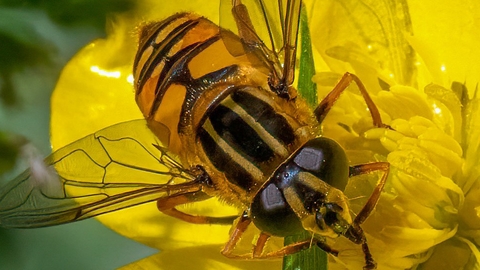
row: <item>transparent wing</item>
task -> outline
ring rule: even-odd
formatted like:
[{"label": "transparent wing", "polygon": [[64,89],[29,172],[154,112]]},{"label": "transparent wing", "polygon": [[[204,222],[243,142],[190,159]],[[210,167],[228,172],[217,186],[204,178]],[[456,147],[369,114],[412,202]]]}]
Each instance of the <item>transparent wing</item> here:
[{"label": "transparent wing", "polygon": [[144,120],[135,120],[114,125],[99,131],[58,150],[46,159],[46,171],[34,168],[27,170],[0,190],[0,227],[42,227],[76,221],[155,200],[159,198],[201,188],[193,181],[195,177],[182,167],[168,154],[148,128]]},{"label": "transparent wing", "polygon": [[[230,53],[234,56],[238,56],[243,53],[251,54],[261,60],[270,69],[270,85],[274,91],[281,93],[287,87],[293,83],[296,53],[297,39],[301,0],[248,0],[243,2],[240,0],[221,0],[220,9],[220,22],[222,39]],[[237,35],[241,39],[244,51],[240,50],[238,42],[231,34],[232,32]]]}]

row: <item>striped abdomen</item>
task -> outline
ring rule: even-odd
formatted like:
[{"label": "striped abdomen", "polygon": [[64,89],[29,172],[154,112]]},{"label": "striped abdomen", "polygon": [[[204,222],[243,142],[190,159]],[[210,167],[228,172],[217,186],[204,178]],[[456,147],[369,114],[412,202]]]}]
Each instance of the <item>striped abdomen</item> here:
[{"label": "striped abdomen", "polygon": [[[177,14],[161,22],[149,24],[142,29],[139,48],[134,65],[136,100],[151,129],[168,147],[172,152],[179,154],[185,166],[203,165],[214,181],[219,194],[214,194],[232,202],[240,201],[246,204],[251,196],[283,160],[306,140],[313,136],[310,130],[310,113],[302,101],[292,101],[281,98],[268,89],[268,72],[255,55],[242,53],[243,46],[239,38],[230,32],[223,32],[220,36],[220,28],[206,19],[192,14]],[[228,38],[229,47],[236,44],[236,57],[232,56],[225,46],[223,38]]]},{"label": "striped abdomen", "polygon": [[246,86],[239,86],[233,88],[229,94],[214,108],[207,114],[202,125],[198,129],[197,137],[204,154],[211,164],[211,170],[215,170],[216,175],[224,173],[226,180],[222,189],[232,191],[234,195],[242,201],[246,202],[271,175],[273,171],[307,140],[312,137],[308,125],[300,119],[296,119],[290,110],[293,101],[288,102],[282,99],[275,100],[267,90],[258,87]]},{"label": "striped abdomen", "polygon": [[[134,63],[134,70],[136,97],[137,104],[154,132],[173,152],[180,153],[185,146],[180,137],[185,134],[191,134],[200,120],[199,118],[207,111],[217,97],[221,95],[230,85],[249,83],[260,76],[259,82],[264,80],[258,69],[247,66],[252,57],[243,56],[235,57],[231,56],[221,39],[219,27],[208,20],[193,14],[177,14],[163,21],[149,24],[143,27],[140,34],[139,48]],[[242,47],[238,37],[229,32],[225,32],[222,36],[229,36],[232,43],[238,43]],[[165,129],[171,134],[166,135]]]}]

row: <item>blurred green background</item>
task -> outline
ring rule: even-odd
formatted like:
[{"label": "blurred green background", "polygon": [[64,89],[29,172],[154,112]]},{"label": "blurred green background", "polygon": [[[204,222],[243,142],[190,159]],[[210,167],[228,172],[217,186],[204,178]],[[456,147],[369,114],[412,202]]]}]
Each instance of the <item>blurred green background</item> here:
[{"label": "blurred green background", "polygon": [[[50,96],[62,68],[77,51],[94,39],[104,37],[106,16],[110,13],[126,11],[134,7],[135,0],[86,0],[82,1],[70,0],[59,1],[47,0],[0,0],[0,185],[5,183],[27,167],[25,152],[20,152],[21,146],[28,142],[36,148],[39,156],[45,156],[50,153],[49,130]],[[27,230],[12,230],[0,229],[0,270],[7,269],[113,269],[147,256],[156,251],[118,235],[95,220],[88,220],[77,223],[47,228]],[[26,154],[35,154],[35,150]]]}]

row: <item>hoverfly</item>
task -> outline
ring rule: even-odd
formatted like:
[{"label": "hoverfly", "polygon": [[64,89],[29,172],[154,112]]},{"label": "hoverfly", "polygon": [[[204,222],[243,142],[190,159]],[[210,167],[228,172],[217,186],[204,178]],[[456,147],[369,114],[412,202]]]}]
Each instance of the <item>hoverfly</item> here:
[{"label": "hoverfly", "polygon": [[[229,10],[229,15],[222,19],[235,23],[238,33],[219,27],[207,19],[191,13],[178,13],[160,22],[149,23],[141,29],[138,49],[133,68],[136,101],[145,119],[121,123],[99,131],[58,150],[45,160],[54,173],[48,178],[37,177],[28,170],[0,190],[0,226],[26,228],[47,226],[77,221],[155,200],[161,212],[187,222],[201,224],[231,224],[236,220],[232,233],[222,252],[226,257],[244,259],[281,257],[307,248],[314,244],[335,256],[339,253],[325,242],[325,237],[334,238],[342,235],[362,247],[365,259],[365,269],[374,269],[375,265],[361,225],[376,205],[388,174],[389,163],[379,162],[349,166],[345,151],[334,140],[320,136],[320,125],[339,96],[353,82],[358,85],[372,116],[374,127],[385,127],[377,109],[360,80],[354,74],[346,73],[337,85],[312,112],[293,87],[296,56],[297,38],[301,0],[278,1],[277,6],[267,6],[262,0],[252,1],[246,6],[239,0],[224,0],[221,10]],[[346,197],[342,192],[349,177],[378,170],[383,174],[367,203],[355,218],[351,217]],[[215,217],[192,215],[180,211],[176,207],[183,204],[205,200],[218,197],[244,211],[240,216]],[[267,241],[272,236],[284,237],[305,230],[312,233],[311,239],[292,244],[272,252],[263,252]],[[251,222],[262,231],[253,250],[247,254],[237,254],[233,251]],[[263,29],[254,26],[249,13],[258,9],[263,17]],[[158,175],[158,181],[144,181],[153,175]],[[267,36],[260,34],[260,30],[266,30]]]}]

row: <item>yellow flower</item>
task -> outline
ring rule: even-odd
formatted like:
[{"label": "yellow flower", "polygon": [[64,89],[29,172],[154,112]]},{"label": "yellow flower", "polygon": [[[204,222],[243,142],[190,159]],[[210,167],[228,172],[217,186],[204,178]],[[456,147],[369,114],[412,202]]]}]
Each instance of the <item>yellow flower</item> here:
[{"label": "yellow flower", "polygon": [[[353,164],[386,159],[392,166],[389,178],[376,209],[363,226],[379,269],[480,269],[479,235],[480,199],[479,192],[480,170],[480,109],[476,87],[479,81],[480,39],[475,33],[480,25],[480,4],[470,1],[452,4],[445,1],[432,3],[404,3],[388,4],[363,2],[350,5],[333,1],[321,4],[327,16],[311,16],[312,32],[321,34],[311,36],[322,63],[317,63],[319,72],[314,79],[324,92],[328,91],[341,74],[347,71],[353,72],[360,76],[381,111],[382,119],[394,129],[371,129],[371,119],[363,100],[354,86],[345,93],[325,121],[324,135],[336,138],[345,148]],[[379,177],[370,176],[352,180],[344,192],[352,199],[351,207],[357,213]],[[340,250],[344,250],[329,268],[335,269],[361,269],[362,263],[359,248],[342,239],[335,244]],[[340,25],[344,32],[326,31],[320,31],[326,25]],[[313,5],[312,12],[321,8]]]},{"label": "yellow flower", "polygon": [[[381,111],[383,120],[394,130],[371,129],[371,120],[363,100],[353,86],[345,92],[324,122],[324,135],[336,139],[344,146],[352,164],[388,160],[392,166],[390,176],[377,208],[363,226],[379,269],[454,269],[479,267],[480,203],[480,129],[478,125],[480,114],[478,99],[468,100],[451,90],[451,82],[464,82],[470,98],[479,80],[480,36],[471,34],[479,29],[479,16],[470,10],[480,10],[479,4],[466,0],[464,4],[434,3],[409,3],[411,25],[406,16],[405,5],[388,6],[352,1],[340,6],[338,1],[307,2],[311,21],[313,43],[318,52],[316,81],[319,86],[320,97],[329,91],[342,73],[352,71],[361,77]],[[77,54],[65,68],[52,97],[52,144],[55,149],[110,125],[142,117],[135,103],[131,77],[132,61],[136,48],[135,27],[145,21],[162,19],[178,11],[194,11],[218,22],[218,2],[178,0],[173,4],[159,4],[151,0],[142,2],[138,10],[112,17],[109,38],[91,43]],[[153,203],[98,217],[100,221],[121,234],[158,249],[160,253],[126,267],[138,269],[184,269],[188,267],[211,269],[281,269],[281,261],[244,262],[226,259],[218,252],[229,236],[229,226],[189,224],[159,213]],[[340,237],[334,244],[341,252],[338,258],[332,258],[331,269],[361,269],[364,263],[360,248]],[[373,175],[353,178],[345,192],[351,199],[352,210],[358,213],[379,177]],[[238,211],[213,200],[184,207],[201,214],[228,215]]]}]

